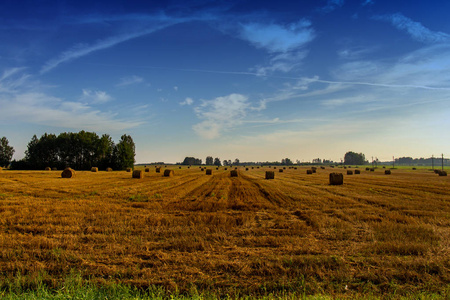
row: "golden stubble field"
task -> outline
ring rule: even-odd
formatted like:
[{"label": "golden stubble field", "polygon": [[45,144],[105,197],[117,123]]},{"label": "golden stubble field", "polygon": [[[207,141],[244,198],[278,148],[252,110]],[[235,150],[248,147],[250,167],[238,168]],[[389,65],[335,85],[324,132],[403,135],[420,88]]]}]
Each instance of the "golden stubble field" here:
[{"label": "golden stubble field", "polygon": [[[230,171],[222,167],[209,176],[193,165],[190,169],[174,167],[175,177],[165,177],[151,168],[143,179],[133,179],[129,172],[99,172],[77,171],[75,178],[67,179],[60,178],[61,171],[0,171],[0,282],[3,287],[15,279],[31,287],[39,281],[54,287],[70,274],[79,274],[85,279],[98,284],[117,282],[145,288],[152,285],[162,286],[170,290],[187,291],[192,288],[224,294],[231,292],[249,294],[283,291],[337,295],[360,293],[374,294],[448,291],[450,282],[450,177],[441,177],[428,170],[392,170],[392,175],[385,175],[381,168],[372,173],[360,167],[361,175],[346,175],[346,170],[327,168],[311,175],[306,175],[306,168],[288,169],[281,173],[276,169],[274,180],[264,180],[266,168],[239,168],[239,177],[230,177]],[[344,173],[344,186],[328,186],[328,174],[335,171]]]}]

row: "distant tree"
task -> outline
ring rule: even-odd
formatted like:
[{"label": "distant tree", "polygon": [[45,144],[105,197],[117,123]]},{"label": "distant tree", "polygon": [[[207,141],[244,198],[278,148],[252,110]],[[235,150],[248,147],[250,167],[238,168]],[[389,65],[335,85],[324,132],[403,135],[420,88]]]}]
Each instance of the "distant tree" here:
[{"label": "distant tree", "polygon": [[293,162],[288,158],[284,158],[286,159],[282,159],[281,164],[284,165],[293,165]]},{"label": "distant tree", "polygon": [[7,138],[6,137],[2,137],[0,141],[0,166],[6,167],[9,166],[10,163],[12,159],[12,157],[15,151],[13,147],[11,146],[9,146],[9,142]]},{"label": "distant tree", "polygon": [[350,151],[346,153],[344,157],[344,164],[353,165],[361,165],[365,164],[365,155],[361,153],[357,153]]},{"label": "distant tree", "polygon": [[206,159],[205,164],[208,165],[213,165],[214,160],[212,156],[207,156]]},{"label": "distant tree", "polygon": [[233,163],[235,165],[239,165],[240,164],[240,160],[237,158],[236,158]]},{"label": "distant tree", "polygon": [[214,165],[217,166],[221,166],[221,162],[219,157],[218,159],[217,156],[214,160]]},{"label": "distant tree", "polygon": [[116,145],[114,153],[115,163],[115,168],[119,170],[123,170],[127,168],[133,168],[135,161],[135,145],[133,140],[130,135],[123,134],[118,144]]},{"label": "distant tree", "polygon": [[228,160],[223,160],[223,164],[224,166],[228,166]]},{"label": "distant tree", "polygon": [[231,160],[228,160],[228,165],[231,166],[232,164]]}]

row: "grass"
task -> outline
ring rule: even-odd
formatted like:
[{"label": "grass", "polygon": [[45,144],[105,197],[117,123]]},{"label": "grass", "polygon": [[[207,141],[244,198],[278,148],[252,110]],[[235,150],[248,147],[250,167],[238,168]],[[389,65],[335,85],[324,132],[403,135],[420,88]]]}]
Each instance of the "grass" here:
[{"label": "grass", "polygon": [[387,177],[381,167],[370,173],[362,169],[360,175],[344,176],[344,186],[328,186],[328,173],[344,170],[327,168],[306,176],[306,168],[287,169],[273,180],[264,180],[266,168],[241,170],[238,178],[231,178],[229,172],[221,169],[208,176],[196,168],[178,170],[172,178],[152,171],[140,181],[133,180],[128,172],[77,172],[77,178],[63,179],[53,172],[7,171],[0,173],[0,299],[82,299],[82,295],[94,299],[183,299],[187,298],[208,299],[226,298],[297,299],[357,298],[364,299],[442,299],[450,297],[450,195],[448,177],[440,177],[427,170],[397,170]]}]

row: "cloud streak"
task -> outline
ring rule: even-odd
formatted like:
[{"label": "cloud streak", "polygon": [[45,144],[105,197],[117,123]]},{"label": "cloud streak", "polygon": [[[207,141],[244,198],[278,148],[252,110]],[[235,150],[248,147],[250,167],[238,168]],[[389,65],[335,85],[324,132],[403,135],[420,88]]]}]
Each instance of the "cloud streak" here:
[{"label": "cloud streak", "polygon": [[389,15],[375,16],[374,19],[384,21],[390,22],[393,26],[399,30],[407,32],[414,40],[424,43],[435,43],[450,42],[450,35],[442,32],[433,31],[427,28],[420,23],[413,20],[407,17],[400,13]]}]

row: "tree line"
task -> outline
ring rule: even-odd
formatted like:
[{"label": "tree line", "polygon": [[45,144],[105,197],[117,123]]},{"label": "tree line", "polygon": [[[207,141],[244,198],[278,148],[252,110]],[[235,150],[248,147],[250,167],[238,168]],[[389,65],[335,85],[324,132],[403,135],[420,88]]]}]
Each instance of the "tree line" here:
[{"label": "tree line", "polygon": [[[107,134],[103,134],[100,138],[96,133],[92,132],[81,131],[77,133],[67,132],[58,135],[45,133],[39,139],[35,134],[28,144],[24,159],[11,161],[10,168],[24,170],[41,170],[47,167],[62,169],[68,167],[80,170],[88,170],[95,166],[101,169],[111,168],[115,170],[122,170],[133,167],[135,162],[135,144],[131,136],[125,134],[121,136],[119,143],[115,144],[111,137]],[[0,163],[7,166],[11,160],[12,154],[0,162]]]}]

